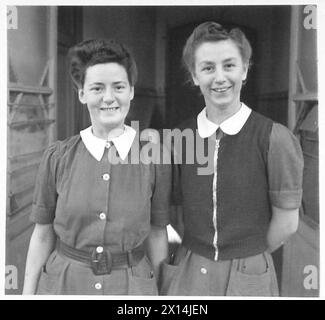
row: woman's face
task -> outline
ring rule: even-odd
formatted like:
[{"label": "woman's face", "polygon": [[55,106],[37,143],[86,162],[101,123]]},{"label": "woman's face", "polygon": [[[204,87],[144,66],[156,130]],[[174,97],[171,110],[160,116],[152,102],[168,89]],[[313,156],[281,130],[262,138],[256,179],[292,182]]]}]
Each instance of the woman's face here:
[{"label": "woman's face", "polygon": [[203,43],[196,49],[195,56],[195,61],[194,72],[192,75],[195,85],[199,86],[205,100],[206,105],[208,108],[215,107],[222,109],[227,109],[236,108],[240,102],[240,93],[243,80],[245,80],[247,75],[247,65],[243,63],[239,50],[235,43],[231,40],[222,40],[217,42],[207,42]]},{"label": "woman's face", "polygon": [[130,107],[130,103],[134,96],[134,87],[130,85],[125,67],[115,62],[98,64],[88,67],[86,71],[84,84],[83,88],[79,90],[79,98],[82,103],[87,105],[91,120],[93,130],[95,135],[106,139],[108,132],[114,129],[123,128],[124,122]]}]

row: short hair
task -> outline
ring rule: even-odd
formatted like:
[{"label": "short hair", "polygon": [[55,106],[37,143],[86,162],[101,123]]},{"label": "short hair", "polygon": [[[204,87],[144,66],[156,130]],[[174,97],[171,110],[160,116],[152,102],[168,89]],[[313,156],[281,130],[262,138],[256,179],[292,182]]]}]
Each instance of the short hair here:
[{"label": "short hair", "polygon": [[194,73],[195,67],[195,54],[196,50],[202,43],[209,42],[215,42],[225,40],[232,40],[238,48],[243,61],[245,63],[249,66],[252,53],[252,49],[250,44],[244,33],[237,27],[233,28],[228,31],[221,25],[215,22],[208,21],[210,22],[205,22],[196,27],[192,33],[187,40],[185,45],[183,49],[183,62],[187,70],[190,74]]},{"label": "short hair", "polygon": [[87,68],[94,65],[99,64],[114,62],[119,64],[125,68],[128,78],[128,80],[131,86],[135,85],[137,78],[137,69],[135,61],[133,57],[127,48],[118,42],[112,39],[111,40],[101,39],[89,39],[79,43],[70,49],[68,54],[70,65],[70,75],[74,84],[78,90],[83,87]]}]

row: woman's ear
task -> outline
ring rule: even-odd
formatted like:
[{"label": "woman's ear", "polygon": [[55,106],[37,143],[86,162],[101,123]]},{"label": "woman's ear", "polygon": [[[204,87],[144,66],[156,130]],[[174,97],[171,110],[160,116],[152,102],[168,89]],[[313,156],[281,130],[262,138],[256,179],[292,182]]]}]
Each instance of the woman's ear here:
[{"label": "woman's ear", "polygon": [[131,86],[130,90],[131,89],[130,97],[130,101],[132,101],[134,97],[134,86]]},{"label": "woman's ear", "polygon": [[199,86],[199,83],[194,72],[191,72],[191,76],[193,81],[196,86]]},{"label": "woman's ear", "polygon": [[246,81],[248,72],[248,63],[245,63],[243,67],[244,71],[243,69],[242,81]]},{"label": "woman's ear", "polygon": [[84,90],[82,89],[78,89],[78,94],[79,100],[82,104],[86,104],[84,93]]}]

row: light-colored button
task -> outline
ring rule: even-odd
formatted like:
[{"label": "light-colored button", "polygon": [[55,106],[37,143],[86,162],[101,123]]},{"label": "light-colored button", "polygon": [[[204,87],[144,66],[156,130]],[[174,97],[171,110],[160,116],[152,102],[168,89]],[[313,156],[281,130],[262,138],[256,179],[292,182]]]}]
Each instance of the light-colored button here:
[{"label": "light-colored button", "polygon": [[206,268],[202,267],[200,270],[202,274],[207,274],[207,272],[208,272]]},{"label": "light-colored button", "polygon": [[108,181],[110,177],[108,173],[104,174],[103,174],[102,178],[104,179],[102,180]]},{"label": "light-colored button", "polygon": [[101,283],[96,283],[95,286],[96,289],[99,290],[103,287],[102,286]]},{"label": "light-colored button", "polygon": [[96,248],[96,252],[98,253],[102,253],[103,251],[103,247],[99,246]]},{"label": "light-colored button", "polygon": [[101,220],[105,220],[106,218],[106,214],[102,212],[103,213],[100,213],[99,217]]},{"label": "light-colored button", "polygon": [[111,143],[107,141],[105,144],[105,147],[108,148],[111,146]]}]

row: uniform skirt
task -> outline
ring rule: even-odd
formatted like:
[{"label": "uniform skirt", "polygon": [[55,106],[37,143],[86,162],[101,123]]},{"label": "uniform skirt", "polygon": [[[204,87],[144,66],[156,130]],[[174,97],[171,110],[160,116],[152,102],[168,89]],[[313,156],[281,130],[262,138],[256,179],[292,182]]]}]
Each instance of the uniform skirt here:
[{"label": "uniform skirt", "polygon": [[162,265],[161,274],[160,295],[185,296],[193,295],[198,296],[279,296],[276,275],[271,255],[266,252],[251,257],[222,261],[214,261],[201,256],[180,245],[174,257],[168,264],[166,260]]},{"label": "uniform skirt", "polygon": [[117,270],[112,270],[111,274],[101,275],[94,275],[91,268],[83,263],[66,257],[61,255],[55,250],[50,256],[45,266],[43,267],[37,289],[37,294],[58,295],[158,295],[158,290],[151,263],[146,256],[134,267]]}]

